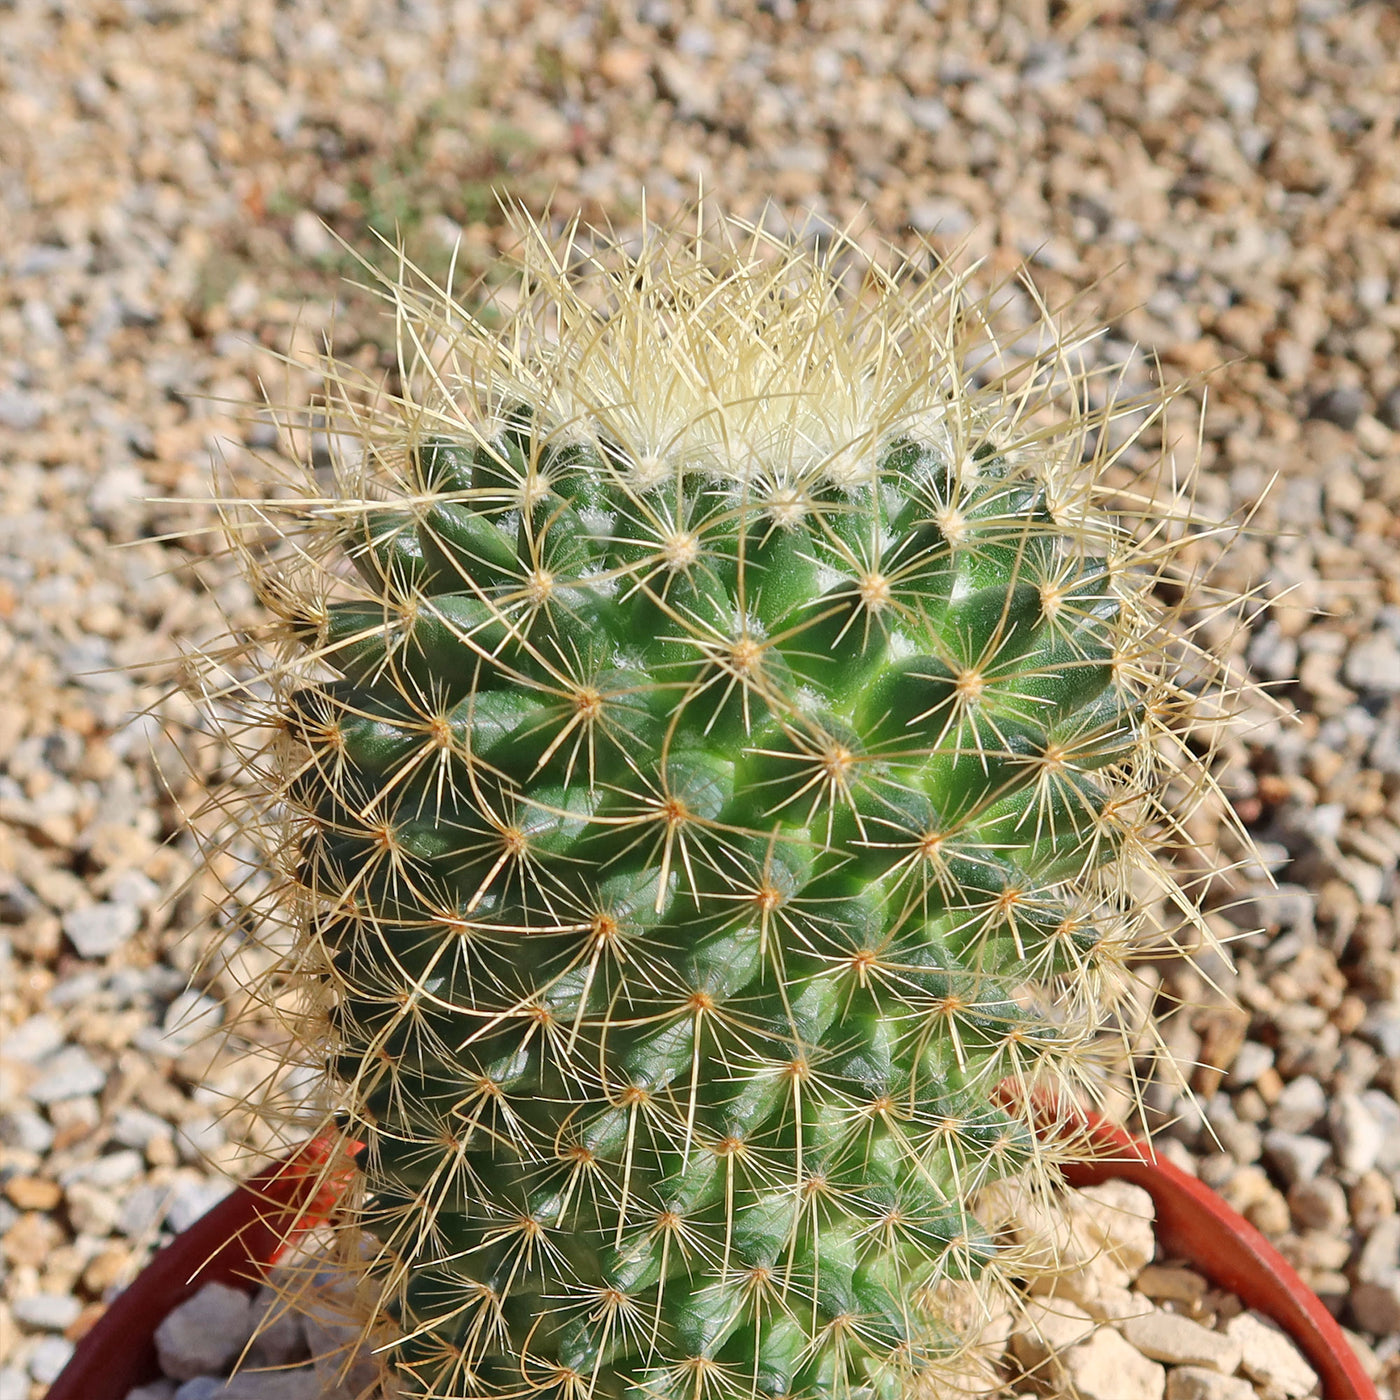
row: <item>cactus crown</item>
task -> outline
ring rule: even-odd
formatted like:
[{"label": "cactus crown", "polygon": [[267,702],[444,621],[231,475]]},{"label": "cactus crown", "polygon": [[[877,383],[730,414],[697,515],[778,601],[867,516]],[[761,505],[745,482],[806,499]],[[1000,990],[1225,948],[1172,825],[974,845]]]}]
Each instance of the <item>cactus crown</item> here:
[{"label": "cactus crown", "polygon": [[[1150,902],[1134,884],[1172,823],[1165,795],[1190,769],[1179,735],[1190,705],[1168,674],[1168,624],[1153,592],[1170,559],[1170,505],[1151,505],[1147,525],[1108,510],[1112,405],[1094,414],[1066,392],[1065,346],[1007,368],[965,279],[858,265],[859,289],[842,290],[843,247],[818,260],[727,224],[708,239],[649,231],[633,255],[527,237],[520,299],[493,330],[446,294],[394,286],[403,364],[398,397],[340,405],[359,450],[332,486],[256,505],[232,531],[280,624],[260,682],[274,682],[264,778],[285,817],[277,891],[317,990],[302,1041],[326,1070],[346,1133],[362,1139],[373,1272],[401,1335],[389,1354],[410,1393],[457,1397],[542,1391],[632,1397],[903,1395],[961,1352],[945,1314],[959,1290],[1015,1271],[972,1212],[978,1190],[1007,1173],[1048,1177],[1055,1150],[1036,1142],[1018,1098],[1045,1081],[1095,1090],[1101,1032],[1120,1007]],[[254,539],[272,519],[282,548]]]}]

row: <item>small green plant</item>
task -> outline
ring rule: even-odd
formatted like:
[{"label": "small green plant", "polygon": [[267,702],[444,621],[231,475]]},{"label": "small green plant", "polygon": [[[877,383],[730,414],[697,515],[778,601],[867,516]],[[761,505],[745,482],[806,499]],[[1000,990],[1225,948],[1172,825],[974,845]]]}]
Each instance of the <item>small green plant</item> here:
[{"label": "small green plant", "polygon": [[1034,1133],[1026,1096],[1049,1085],[1094,1097],[1107,1074],[1103,1032],[1125,1019],[1133,957],[1157,944],[1148,911],[1159,895],[1192,908],[1154,855],[1209,780],[1186,748],[1193,695],[1220,678],[1182,639],[1157,595],[1188,522],[1178,503],[1113,480],[1109,428],[1128,408],[1094,409],[1065,343],[1009,363],[965,277],[881,269],[839,242],[819,259],[726,223],[705,237],[648,230],[633,253],[525,232],[520,294],[492,329],[446,292],[396,281],[401,392],[361,395],[340,370],[336,480],[309,480],[231,515],[232,535],[277,622],[259,646],[261,810],[275,814],[273,902],[297,934],[296,965],[310,989],[299,1042],[324,1075],[337,1131],[362,1142],[364,1267],[397,1334],[383,1352],[405,1393],[425,1396],[812,1397],[935,1395],[970,1381],[978,1305],[1015,1275],[1018,1260],[976,1218],[978,1192],[1007,1175],[1049,1185],[1061,1146]]}]

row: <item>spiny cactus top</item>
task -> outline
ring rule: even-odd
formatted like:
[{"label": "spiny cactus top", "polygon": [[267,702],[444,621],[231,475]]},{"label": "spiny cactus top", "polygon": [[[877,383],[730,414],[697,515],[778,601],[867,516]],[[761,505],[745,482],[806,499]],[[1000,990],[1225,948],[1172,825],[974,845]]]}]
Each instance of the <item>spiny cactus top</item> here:
[{"label": "spiny cactus top", "polygon": [[1087,417],[1057,408],[1055,356],[999,379],[969,364],[978,310],[957,281],[866,276],[862,293],[843,294],[835,266],[752,239],[714,252],[651,233],[635,257],[613,252],[572,273],[534,242],[519,306],[493,331],[448,300],[435,312],[398,288],[407,363],[397,413],[360,413],[363,461],[343,467],[336,491],[286,506],[304,527],[263,590],[286,621],[277,787],[293,823],[283,862],[308,952],[324,979],[323,1049],[350,1133],[365,1140],[366,1225],[381,1242],[376,1268],[401,1337],[388,1353],[408,1393],[434,1395],[896,1397],[929,1387],[961,1343],[942,1315],[954,1291],[1003,1267],[971,1204],[983,1184],[1037,1164],[1039,1148],[1003,1087],[1090,1076],[1092,1042],[1116,1004],[1139,916],[1128,885],[1160,817],[1160,736],[1174,709],[1158,665],[1152,574],[1130,532],[1103,512]]}]

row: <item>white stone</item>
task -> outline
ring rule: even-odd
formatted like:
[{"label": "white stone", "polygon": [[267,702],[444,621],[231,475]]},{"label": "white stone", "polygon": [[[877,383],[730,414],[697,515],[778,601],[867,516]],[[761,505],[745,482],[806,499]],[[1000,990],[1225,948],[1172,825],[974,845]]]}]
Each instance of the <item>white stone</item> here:
[{"label": "white stone", "polygon": [[1271,1322],[1254,1312],[1246,1312],[1231,1319],[1226,1328],[1226,1335],[1239,1343],[1242,1352],[1241,1369],[1252,1379],[1272,1386],[1288,1397],[1305,1397],[1318,1383],[1318,1377],[1292,1341]]}]

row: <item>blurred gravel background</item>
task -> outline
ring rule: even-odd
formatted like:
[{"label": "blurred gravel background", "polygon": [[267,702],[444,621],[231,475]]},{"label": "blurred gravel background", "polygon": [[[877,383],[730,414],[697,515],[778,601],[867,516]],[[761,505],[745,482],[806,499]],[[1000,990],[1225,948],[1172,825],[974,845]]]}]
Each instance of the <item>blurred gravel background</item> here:
[{"label": "blurred gravel background", "polygon": [[[1173,379],[1233,362],[1210,380],[1201,509],[1223,520],[1259,506],[1223,580],[1264,583],[1250,630],[1207,633],[1269,683],[1296,724],[1267,718],[1225,751],[1225,782],[1263,853],[1219,890],[1221,934],[1266,927],[1210,971],[1236,1011],[1196,973],[1169,972],[1161,994],[1196,1008],[1171,1023],[1172,1048],[1192,1076],[1200,1107],[1162,1095],[1176,1145],[1290,1255],[1347,1326],[1370,1338],[1387,1386],[1400,1369],[1400,954],[1395,913],[1400,822],[1400,13],[1389,0],[925,0],[643,0],[636,4],[455,0],[0,0],[0,1010],[5,1034],[0,1079],[0,1400],[39,1397],[108,1293],[128,1281],[163,1234],[191,1222],[247,1162],[226,1103],[257,1083],[258,1062],[216,1053],[207,1035],[237,991],[238,928],[220,965],[195,971],[218,913],[205,880],[174,899],[196,862],[182,823],[218,753],[162,737],[195,721],[148,667],[250,615],[251,598],[206,535],[211,453],[238,464],[276,441],[248,407],[265,379],[278,397],[306,403],[315,377],[279,365],[280,352],[304,358],[334,321],[338,351],[366,367],[384,360],[392,334],[324,224],[387,265],[367,232],[399,233],[423,266],[440,273],[458,236],[468,270],[486,268],[504,234],[494,192],[634,228],[642,205],[663,218],[703,186],[730,210],[782,226],[852,224],[861,241],[965,243],[997,273],[1028,260],[1046,297],[1108,327],[1107,358],[1144,346]],[[1172,419],[1191,451],[1192,411]]]}]

